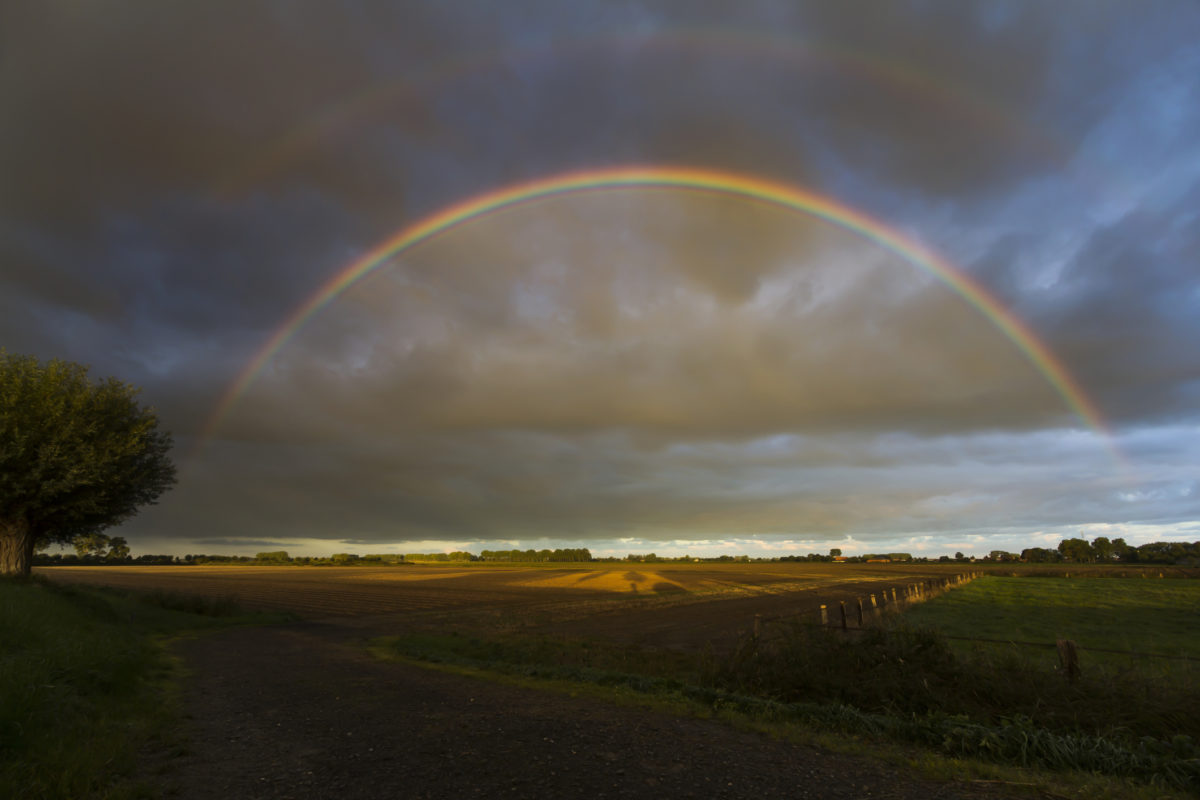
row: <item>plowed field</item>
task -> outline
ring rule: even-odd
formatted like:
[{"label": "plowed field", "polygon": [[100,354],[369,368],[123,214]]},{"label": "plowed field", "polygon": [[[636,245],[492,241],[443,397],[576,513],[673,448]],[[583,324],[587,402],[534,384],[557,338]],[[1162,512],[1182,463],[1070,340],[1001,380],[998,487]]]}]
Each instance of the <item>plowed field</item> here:
[{"label": "plowed field", "polygon": [[285,610],[309,619],[358,617],[376,624],[385,615],[402,627],[515,627],[669,647],[691,648],[730,638],[752,626],[756,614],[766,621],[816,614],[819,603],[849,602],[927,578],[954,575],[962,568],[921,565],[774,564],[601,564],[556,567],[524,566],[264,567],[242,566],[106,567],[45,567],[36,571],[53,580],[145,590],[160,589],[187,594],[236,597],[246,609]]}]

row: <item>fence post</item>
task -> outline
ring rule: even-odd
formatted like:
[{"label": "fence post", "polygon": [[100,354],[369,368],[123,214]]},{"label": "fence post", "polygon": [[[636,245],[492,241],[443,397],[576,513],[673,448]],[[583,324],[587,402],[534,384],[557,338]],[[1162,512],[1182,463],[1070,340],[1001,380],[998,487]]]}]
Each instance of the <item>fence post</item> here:
[{"label": "fence post", "polygon": [[827,606],[821,603],[819,612],[820,622],[821,626],[828,626],[827,611]]},{"label": "fence post", "polygon": [[861,598],[857,598],[857,624],[859,628],[863,627],[864,617],[863,607],[863,603]]},{"label": "fence post", "polygon": [[1073,683],[1080,677],[1080,669],[1075,641],[1063,639],[1058,639],[1056,643],[1061,664],[1067,676],[1069,682]]},{"label": "fence post", "polygon": [[845,603],[844,601],[839,601],[840,609],[840,617],[841,627],[843,631],[848,629],[847,623],[847,619]]},{"label": "fence post", "polygon": [[753,630],[753,635],[755,639],[759,638],[761,630],[761,614],[756,613],[754,617]]}]

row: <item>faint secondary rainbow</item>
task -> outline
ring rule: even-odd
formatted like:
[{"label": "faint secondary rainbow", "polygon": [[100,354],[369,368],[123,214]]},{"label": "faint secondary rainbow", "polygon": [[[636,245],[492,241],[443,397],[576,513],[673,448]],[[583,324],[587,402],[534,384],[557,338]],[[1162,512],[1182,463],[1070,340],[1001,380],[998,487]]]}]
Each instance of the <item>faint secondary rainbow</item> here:
[{"label": "faint secondary rainbow", "polygon": [[638,54],[645,57],[699,55],[753,62],[768,62],[801,75],[809,72],[854,78],[904,100],[916,114],[951,113],[962,123],[1009,140],[1014,146],[1065,163],[1070,150],[1054,132],[1029,123],[999,101],[954,81],[953,76],[922,71],[900,59],[883,59],[875,53],[796,39],[771,31],[720,27],[680,26],[648,34],[639,30],[616,29],[521,47],[451,53],[404,71],[400,77],[373,83],[345,95],[294,123],[274,137],[265,148],[255,150],[216,178],[215,190],[222,195],[236,195],[252,190],[267,178],[281,173],[334,140],[401,106],[449,91],[452,84],[467,78],[488,75],[507,65],[524,65],[541,61],[577,64],[593,57],[608,60]]},{"label": "faint secondary rainbow", "polygon": [[819,219],[866,238],[939,279],[989,319],[1027,358],[1079,418],[1111,444],[1111,436],[1098,410],[1065,367],[1026,325],[974,280],[931,249],[866,214],[799,187],[746,174],[689,167],[629,166],[569,172],[505,187],[468,198],[414,222],[341,269],[283,322],[245,367],[223,395],[200,434],[199,447],[203,447],[270,360],[309,319],[372,270],[412,248],[485,215],[543,199],[578,193],[632,189],[647,190],[685,190],[737,197],[794,211]]}]

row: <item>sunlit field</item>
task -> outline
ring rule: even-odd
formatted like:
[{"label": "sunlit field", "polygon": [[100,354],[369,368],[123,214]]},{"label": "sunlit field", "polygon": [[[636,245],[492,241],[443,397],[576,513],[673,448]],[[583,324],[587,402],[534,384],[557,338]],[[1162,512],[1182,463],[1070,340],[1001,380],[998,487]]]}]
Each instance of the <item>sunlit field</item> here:
[{"label": "sunlit field", "polygon": [[1031,657],[1053,662],[1057,657],[1053,646],[1058,638],[1070,639],[1083,649],[1083,666],[1099,665],[1200,675],[1200,581],[1126,578],[1029,578],[989,577],[905,612],[913,625],[934,627],[962,645],[993,648],[1022,648]]},{"label": "sunlit field", "polygon": [[288,611],[307,618],[390,615],[413,624],[473,623],[482,620],[523,627],[533,625],[631,641],[652,637],[663,645],[700,646],[715,638],[734,636],[752,625],[756,614],[771,620],[814,616],[820,604],[863,597],[926,578],[956,575],[964,568],[938,565],[860,565],[820,563],[648,564],[593,563],[564,565],[414,565],[383,567],[303,567],[206,566],[136,567],[45,567],[37,570],[51,580],[138,589],[165,589],[194,595],[232,597],[247,609]]}]

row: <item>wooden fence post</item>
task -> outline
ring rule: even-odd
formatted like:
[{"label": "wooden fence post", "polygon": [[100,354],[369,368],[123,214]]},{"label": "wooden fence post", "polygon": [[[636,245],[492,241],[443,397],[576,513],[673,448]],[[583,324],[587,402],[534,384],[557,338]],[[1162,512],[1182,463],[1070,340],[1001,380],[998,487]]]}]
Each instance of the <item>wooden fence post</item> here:
[{"label": "wooden fence post", "polygon": [[1080,674],[1076,644],[1073,640],[1058,639],[1056,643],[1061,665],[1066,673],[1069,682],[1074,682],[1079,678]]},{"label": "wooden fence post", "polygon": [[819,613],[820,623],[823,627],[828,625],[827,612],[827,606],[821,603]]},{"label": "wooden fence post", "polygon": [[755,639],[759,638],[761,630],[761,614],[756,613],[754,617],[753,630],[753,635]]},{"label": "wooden fence post", "polygon": [[863,603],[861,598],[857,598],[857,624],[859,628],[863,627],[864,617],[863,607]]},{"label": "wooden fence post", "polygon": [[840,617],[841,627],[843,631],[848,629],[847,623],[847,619],[845,603],[844,601],[839,601],[840,609]]}]

